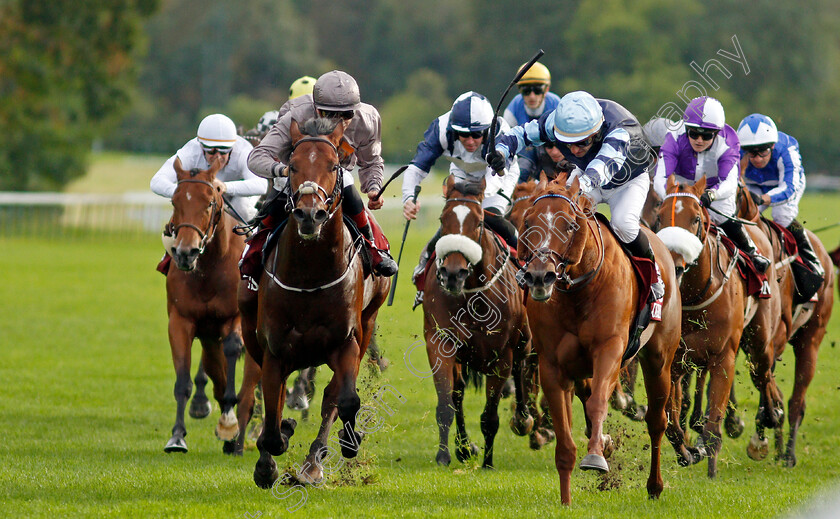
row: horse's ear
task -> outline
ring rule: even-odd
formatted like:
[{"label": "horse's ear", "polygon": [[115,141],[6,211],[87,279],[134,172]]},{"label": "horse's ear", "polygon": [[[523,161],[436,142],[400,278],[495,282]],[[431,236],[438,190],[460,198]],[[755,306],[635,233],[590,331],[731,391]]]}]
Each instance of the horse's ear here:
[{"label": "horse's ear", "polygon": [[174,169],[176,173],[176,178],[180,179],[186,175],[187,173],[183,168],[180,158],[176,156],[176,158],[173,164]]},{"label": "horse's ear", "polygon": [[486,188],[486,183],[487,185],[486,178],[482,177],[479,183],[480,189],[479,188],[479,193],[478,195],[480,200],[483,200]]},{"label": "horse's ear", "polygon": [[666,182],[666,190],[668,191],[672,191],[678,184],[677,178],[676,177],[676,173],[673,173],[667,177]]},{"label": "horse's ear", "polygon": [[575,175],[570,186],[568,186],[569,192],[569,194],[573,196],[573,195],[577,194],[580,190],[580,185],[579,176]]},{"label": "horse's ear", "polygon": [[290,133],[291,141],[293,144],[300,140],[303,136],[299,128],[298,121],[292,120],[290,127]]},{"label": "horse's ear", "polygon": [[545,171],[540,172],[540,177],[538,182],[536,188],[535,192],[537,192],[545,190],[549,182],[548,176],[546,175]]},{"label": "horse's ear", "polygon": [[210,167],[207,172],[211,178],[215,178],[215,176],[222,167],[222,163],[223,159],[221,154],[216,154],[211,161]]},{"label": "horse's ear", "polygon": [[695,193],[699,195],[701,193],[706,189],[706,177],[704,174],[694,185],[692,189]]}]

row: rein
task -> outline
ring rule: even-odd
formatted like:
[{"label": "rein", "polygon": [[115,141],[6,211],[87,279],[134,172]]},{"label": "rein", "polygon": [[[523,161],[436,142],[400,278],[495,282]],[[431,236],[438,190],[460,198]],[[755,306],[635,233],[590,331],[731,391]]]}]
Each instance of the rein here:
[{"label": "rein", "polygon": [[199,227],[191,223],[182,223],[175,226],[173,230],[173,236],[177,236],[178,230],[184,227],[190,228],[196,231],[200,235],[199,254],[202,254],[210,240],[214,237],[218,224],[220,220],[221,214],[218,210],[218,205],[215,193],[215,188],[212,183],[204,180],[194,179],[182,179],[177,182],[177,186],[183,183],[197,183],[204,184],[210,187],[214,194],[211,206],[212,207],[210,221],[206,230],[202,231]]},{"label": "rein", "polygon": [[[290,213],[300,196],[313,194],[317,196],[330,210],[326,221],[330,220],[341,206],[339,202],[340,198],[343,176],[343,168],[339,165],[336,169],[336,180],[331,194],[314,181],[304,181],[290,196],[287,203]],[[307,288],[297,287],[283,283],[274,273],[277,269],[278,254],[275,253],[271,271],[265,268],[265,272],[274,283],[285,290],[298,293],[312,293],[327,289],[339,284],[348,276],[353,266],[355,258],[361,250],[362,244],[360,235],[351,243],[347,266],[339,277],[327,283],[315,287]],[[293,145],[290,157],[294,154],[299,145],[305,142],[319,142],[328,144],[338,157],[338,150],[334,144],[326,138],[309,136],[300,139]],[[290,190],[291,182],[286,184]]]}]

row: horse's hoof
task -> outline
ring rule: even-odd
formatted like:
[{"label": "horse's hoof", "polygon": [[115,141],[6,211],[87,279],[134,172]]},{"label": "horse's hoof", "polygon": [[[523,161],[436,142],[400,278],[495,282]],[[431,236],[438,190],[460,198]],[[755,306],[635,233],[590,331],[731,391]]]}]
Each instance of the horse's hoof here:
[{"label": "horse's hoof", "polygon": [[355,441],[348,438],[347,429],[343,427],[338,433],[339,442],[341,447],[342,456],[349,459],[357,457],[358,452],[363,436],[360,432],[352,431],[352,433],[355,437]]},{"label": "horse's hoof", "polygon": [[536,429],[530,434],[529,445],[531,449],[536,451],[539,450],[548,443],[547,437],[543,434],[541,429]]},{"label": "horse's hoof", "polygon": [[243,456],[243,450],[237,450],[236,446],[237,442],[235,441],[224,441],[223,444],[223,453],[229,455]]},{"label": "horse's hoof", "polygon": [[786,468],[794,468],[797,463],[797,459],[794,453],[789,451],[784,457],[784,464]]},{"label": "horse's hoof", "polygon": [[184,439],[180,437],[176,437],[172,436],[164,448],[164,452],[169,453],[177,452],[180,453],[187,453],[188,451],[187,445]]},{"label": "horse's hoof", "polygon": [[644,421],[647,412],[648,406],[644,405],[637,405],[635,414],[627,414],[628,418],[629,418],[633,421],[639,422]]},{"label": "horse's hoof", "polygon": [[751,438],[747,448],[747,453],[750,458],[756,461],[760,461],[766,458],[769,451],[769,442],[766,438],[761,440],[756,433]]},{"label": "horse's hoof", "polygon": [[299,471],[297,474],[297,479],[306,484],[318,485],[324,480],[324,473],[320,465],[317,463],[308,462],[310,463],[305,463],[306,469],[305,471]]},{"label": "horse's hoof", "polygon": [[471,458],[479,454],[479,450],[478,446],[474,443],[471,442],[467,445],[459,445],[456,451],[456,457],[458,461],[463,463],[467,461]]},{"label": "horse's hoof", "polygon": [[506,399],[510,397],[515,393],[515,387],[513,378],[509,378],[503,385],[500,393],[502,399]]},{"label": "horse's hoof", "polygon": [[740,437],[743,432],[745,428],[745,424],[743,420],[740,416],[735,416],[731,417],[727,416],[724,423],[726,432],[729,437],[734,439]]},{"label": "horse's hoof", "polygon": [[604,457],[596,454],[587,454],[581,461],[579,466],[581,470],[595,470],[604,473],[609,472],[609,465]]},{"label": "horse's hoof", "polygon": [[293,435],[298,422],[292,418],[286,418],[281,421],[281,426],[280,428],[281,434],[285,435],[287,438],[291,438]]},{"label": "horse's hoof", "polygon": [[533,430],[534,420],[532,416],[528,415],[523,419],[515,414],[511,418],[510,423],[510,427],[514,434],[518,436],[524,436],[529,434]]},{"label": "horse's hoof", "polygon": [[449,466],[451,461],[451,457],[448,451],[439,451],[436,457],[436,464],[443,466]]},{"label": "horse's hoof", "polygon": [[256,465],[254,472],[254,482],[259,488],[266,489],[270,489],[279,477],[279,472],[273,460],[271,462],[266,468],[261,470],[259,460]]},{"label": "horse's hoof", "polygon": [[209,400],[199,401],[192,399],[189,410],[189,416],[195,419],[202,419],[208,417],[212,410],[212,405]]}]

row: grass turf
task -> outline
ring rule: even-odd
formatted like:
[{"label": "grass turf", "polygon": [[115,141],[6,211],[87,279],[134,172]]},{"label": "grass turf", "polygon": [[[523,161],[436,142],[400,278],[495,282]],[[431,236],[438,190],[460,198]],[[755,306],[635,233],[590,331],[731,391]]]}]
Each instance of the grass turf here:
[{"label": "grass turf", "polygon": [[[502,401],[494,471],[480,470],[478,460],[439,468],[433,463],[438,441],[434,410],[436,398],[431,379],[420,379],[409,371],[402,356],[422,335],[422,313],[409,311],[414,292],[409,282],[411,268],[436,222],[436,214],[426,214],[409,232],[395,304],[380,311],[379,341],[392,366],[382,376],[364,368],[358,385],[364,397],[390,383],[405,399],[386,398],[395,414],[378,413],[380,429],[364,440],[360,457],[330,476],[323,487],[308,487],[304,504],[292,513],[303,492],[285,486],[274,493],[258,489],[251,480],[257,453],[252,444],[241,459],[224,456],[212,432],[219,408],[203,421],[186,418],[188,455],[165,455],[162,450],[174,422],[173,373],[167,341],[164,278],[152,269],[161,252],[157,236],[128,239],[63,239],[11,238],[1,240],[0,337],[4,359],[0,371],[4,398],[0,399],[0,425],[5,437],[0,456],[0,516],[21,517],[91,516],[134,517],[405,517],[503,517],[563,514],[567,517],[776,517],[785,515],[840,482],[840,459],[834,457],[840,424],[837,373],[840,368],[835,342],[840,336],[840,320],[835,315],[821,349],[816,376],[809,391],[807,414],[798,441],[798,466],[788,470],[770,459],[755,463],[744,453],[757,403],[742,356],[738,360],[739,398],[747,429],[740,439],[724,438],[717,480],[707,480],[705,462],[688,468],[678,468],[672,448],[664,440],[662,469],[666,487],[659,501],[648,501],[645,488],[649,459],[645,426],[611,413],[605,428],[621,445],[610,461],[613,471],[605,478],[576,470],[572,477],[573,505],[566,511],[559,510],[559,485],[553,462],[553,444],[539,453],[528,450],[527,439],[515,437],[507,426],[510,400]],[[299,425],[288,452],[276,460],[281,472],[301,463],[319,424],[314,417]],[[814,228],[836,219],[837,196],[811,195],[803,199],[803,219]],[[483,443],[478,424],[484,395],[470,390],[465,399],[468,432],[480,447]],[[789,348],[776,374],[786,397],[792,389],[793,355]],[[579,404],[575,404],[574,426],[579,458],[585,453],[582,416]],[[402,222],[397,212],[381,219],[395,243],[402,235]],[[422,346],[413,351],[412,364],[419,370],[429,369]],[[315,414],[330,370],[319,369]],[[835,230],[821,235],[831,249],[840,234]],[[197,365],[199,347],[192,352]]]}]

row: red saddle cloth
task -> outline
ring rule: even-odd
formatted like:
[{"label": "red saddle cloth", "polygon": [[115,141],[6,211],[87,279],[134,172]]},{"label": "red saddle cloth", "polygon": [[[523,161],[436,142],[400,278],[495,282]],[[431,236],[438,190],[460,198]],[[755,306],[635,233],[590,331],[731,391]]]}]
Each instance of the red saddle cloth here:
[{"label": "red saddle cloth", "polygon": [[170,255],[165,252],[163,257],[157,265],[156,270],[166,276],[172,259]]},{"label": "red saddle cloth", "polygon": [[[739,260],[736,264],[740,275],[746,282],[746,291],[749,296],[757,296],[762,299],[766,299],[771,297],[769,286],[766,275],[757,271],[749,255],[737,247],[732,240],[719,230],[716,226],[712,225],[710,231],[710,235],[719,235],[724,246],[728,250],[730,254],[740,254]],[[794,242],[794,251],[795,249],[795,240]]]},{"label": "red saddle cloth", "polygon": [[798,254],[798,249],[795,238],[792,233],[788,229],[773,221],[763,218],[767,225],[777,233],[783,245],[786,256],[797,256],[796,260],[804,265],[804,261],[796,255]]}]

